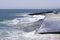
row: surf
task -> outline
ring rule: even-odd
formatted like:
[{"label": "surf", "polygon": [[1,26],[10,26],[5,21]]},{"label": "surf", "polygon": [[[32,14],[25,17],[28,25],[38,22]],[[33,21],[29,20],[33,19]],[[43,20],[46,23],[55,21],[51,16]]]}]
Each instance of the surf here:
[{"label": "surf", "polygon": [[5,20],[0,22],[1,24],[5,24],[6,25],[11,26],[19,24],[26,24],[35,22],[41,19],[44,19],[45,16],[43,15],[32,15],[34,16],[26,15],[20,15],[25,17],[21,18],[17,18],[10,20]]}]

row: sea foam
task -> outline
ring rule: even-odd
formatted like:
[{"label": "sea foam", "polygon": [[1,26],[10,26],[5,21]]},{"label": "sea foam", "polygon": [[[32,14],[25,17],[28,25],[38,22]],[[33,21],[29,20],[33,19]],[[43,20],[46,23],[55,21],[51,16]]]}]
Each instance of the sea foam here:
[{"label": "sea foam", "polygon": [[45,16],[41,15],[34,15],[32,16],[28,15],[24,15],[27,17],[21,18],[17,18],[10,20],[5,20],[0,22],[0,23],[5,24],[9,26],[17,25],[18,23],[21,24],[32,23],[37,21],[41,19],[44,19]]}]

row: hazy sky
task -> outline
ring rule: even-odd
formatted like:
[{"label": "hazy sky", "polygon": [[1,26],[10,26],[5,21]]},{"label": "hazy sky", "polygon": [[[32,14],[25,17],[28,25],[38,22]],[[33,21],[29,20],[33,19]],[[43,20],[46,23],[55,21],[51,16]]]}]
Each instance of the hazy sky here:
[{"label": "hazy sky", "polygon": [[11,8],[10,9],[12,8],[15,9],[13,8],[18,9],[25,9],[23,8],[27,9],[25,8],[30,9],[34,8],[33,9],[35,8],[36,9],[39,8],[37,9],[44,8],[60,8],[60,0],[0,0],[0,9],[4,8],[2,9],[6,8],[4,9],[8,8],[7,9]]}]

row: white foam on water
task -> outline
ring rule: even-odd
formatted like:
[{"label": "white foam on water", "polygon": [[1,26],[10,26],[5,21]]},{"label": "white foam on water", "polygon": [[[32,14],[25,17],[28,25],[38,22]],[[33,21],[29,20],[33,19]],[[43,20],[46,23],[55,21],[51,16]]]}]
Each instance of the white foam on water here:
[{"label": "white foam on water", "polygon": [[[7,30],[5,31],[5,30],[3,31],[3,29],[0,31],[0,35],[3,35],[3,36],[0,36],[0,40],[60,40],[60,34],[35,34],[35,31],[32,31],[32,32],[20,32],[20,30],[19,31],[13,31],[11,32]],[[17,18],[12,20],[5,20],[5,21],[0,22],[0,23],[5,24],[11,26],[11,25],[17,25],[18,23],[25,23],[26,21],[27,23],[35,22],[37,21],[44,18],[45,16],[42,16],[42,15],[34,15],[34,16],[29,16],[21,19],[20,18]],[[4,36],[2,33],[6,32],[5,33],[8,33],[7,36]],[[3,32],[2,31],[3,31]]]},{"label": "white foam on water", "polygon": [[36,15],[32,16],[28,16],[24,18],[20,18],[22,19],[18,18],[16,19],[20,19],[20,23],[30,23],[35,22],[41,19],[44,19],[45,16],[41,15]]},{"label": "white foam on water", "polygon": [[[4,31],[2,32],[0,31],[2,36],[0,36],[0,40],[9,40],[7,39],[12,40],[60,40],[60,34],[35,34],[35,32],[33,31],[28,33],[22,32],[24,33],[21,32],[20,34],[20,31],[8,32],[10,31]],[[7,33],[9,34],[4,35],[1,33],[5,33],[3,32]]]},{"label": "white foam on water", "polygon": [[17,25],[19,22],[19,24],[23,24],[35,22],[41,19],[44,19],[45,16],[41,15],[34,15],[32,16],[28,15],[24,15],[27,17],[21,18],[17,18],[10,20],[5,20],[0,22],[0,23],[5,24],[9,26]]},{"label": "white foam on water", "polygon": [[31,31],[33,32],[25,33],[24,32],[23,36],[29,38],[33,39],[38,37],[35,33],[35,31]]},{"label": "white foam on water", "polygon": [[15,25],[19,23],[19,20],[15,19],[13,20],[7,20],[0,22],[0,23],[5,24],[9,26]]}]

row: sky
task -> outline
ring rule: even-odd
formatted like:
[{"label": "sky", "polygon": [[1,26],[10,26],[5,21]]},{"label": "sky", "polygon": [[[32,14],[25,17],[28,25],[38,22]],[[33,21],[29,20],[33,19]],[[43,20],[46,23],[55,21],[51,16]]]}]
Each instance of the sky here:
[{"label": "sky", "polygon": [[60,8],[60,0],[0,0],[0,9],[47,9],[54,8],[52,9],[56,8]]}]

